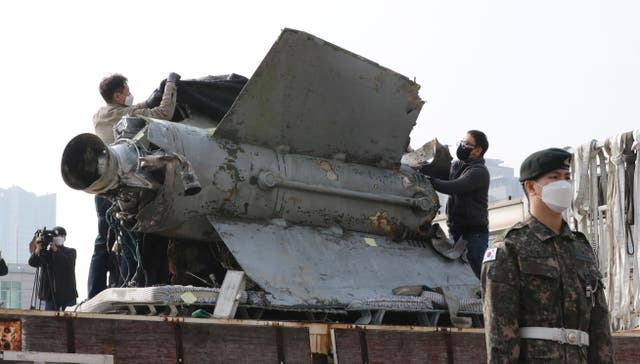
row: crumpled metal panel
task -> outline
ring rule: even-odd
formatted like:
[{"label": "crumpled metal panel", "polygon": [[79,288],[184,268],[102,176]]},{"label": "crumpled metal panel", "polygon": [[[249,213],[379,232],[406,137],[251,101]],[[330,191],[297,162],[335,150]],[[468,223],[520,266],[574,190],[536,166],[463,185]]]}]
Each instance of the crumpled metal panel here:
[{"label": "crumpled metal panel", "polygon": [[258,284],[270,295],[269,299],[272,305],[299,305],[340,306],[347,305],[355,299],[379,296],[390,296],[393,288],[404,285],[426,285],[430,287],[447,287],[448,292],[460,298],[467,298],[480,285],[469,266],[459,261],[448,260],[438,255],[429,244],[407,241],[395,242],[383,236],[345,231],[338,228],[326,228],[289,225],[282,219],[262,224],[208,216],[210,221],[247,275]]},{"label": "crumpled metal panel", "polygon": [[402,155],[409,143],[409,134],[415,123],[423,103],[418,94],[419,85],[397,73],[307,33],[286,28],[275,43],[216,130],[215,137],[229,139],[237,143],[246,143],[275,148],[285,146],[290,152],[328,158],[344,152],[347,161],[390,168],[398,166]]}]

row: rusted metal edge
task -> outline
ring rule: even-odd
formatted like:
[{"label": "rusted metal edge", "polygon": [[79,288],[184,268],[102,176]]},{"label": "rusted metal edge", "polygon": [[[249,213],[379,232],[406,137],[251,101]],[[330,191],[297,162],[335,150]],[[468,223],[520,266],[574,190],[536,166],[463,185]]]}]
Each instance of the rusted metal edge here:
[{"label": "rusted metal edge", "polygon": [[323,332],[329,332],[330,329],[354,329],[377,330],[404,331],[419,331],[432,332],[436,331],[469,332],[474,332],[483,333],[485,329],[471,328],[452,328],[448,327],[399,325],[363,325],[343,323],[318,323],[306,322],[284,321],[251,320],[243,319],[225,319],[203,318],[151,316],[135,315],[84,313],[56,312],[52,311],[24,310],[14,310],[0,309],[0,318],[14,318],[22,316],[51,317],[65,317],[81,319],[100,319],[115,320],[160,322],[177,323],[210,324],[245,326],[277,326],[281,327],[306,328],[315,327]]},{"label": "rusted metal edge", "polygon": [[[399,325],[363,325],[344,323],[323,323],[284,321],[251,320],[243,319],[225,319],[155,316],[111,314],[87,313],[61,312],[50,311],[28,310],[0,309],[0,318],[16,318],[24,316],[41,317],[64,317],[82,319],[96,319],[115,320],[136,321],[159,322],[176,323],[228,325],[243,326],[275,326],[293,328],[306,328],[316,330],[314,333],[321,332],[329,333],[331,329],[357,329],[370,330],[403,331],[434,332],[445,331],[467,333],[484,333],[484,329],[480,328],[454,328],[450,327]],[[636,335],[640,337],[640,331]]]},{"label": "rusted metal edge", "polygon": [[[113,320],[170,322],[200,324],[232,325],[239,326],[275,326],[295,328],[314,328],[328,333],[332,329],[354,329],[396,331],[437,332],[446,331],[452,333],[479,333],[484,334],[484,328],[457,328],[451,327],[429,326],[397,325],[363,325],[344,323],[321,323],[286,321],[249,320],[243,319],[225,319],[203,318],[151,316],[135,315],[109,314],[64,312],[29,310],[0,309],[0,319],[5,318],[14,319],[23,316],[48,317],[65,317],[83,319],[91,318]],[[612,336],[640,337],[640,330],[627,330],[629,331],[612,332]]]}]

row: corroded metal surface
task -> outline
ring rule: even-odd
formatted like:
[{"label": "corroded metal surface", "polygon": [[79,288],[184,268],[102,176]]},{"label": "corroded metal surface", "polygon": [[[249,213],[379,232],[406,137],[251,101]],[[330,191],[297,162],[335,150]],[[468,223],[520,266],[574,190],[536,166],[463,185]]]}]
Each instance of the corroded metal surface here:
[{"label": "corroded metal surface", "polygon": [[409,144],[409,134],[414,125],[423,104],[418,95],[419,86],[404,76],[323,40],[306,33],[286,28],[264,59],[216,131],[217,136],[237,142],[264,146],[276,149],[285,145],[290,152],[331,159],[337,153],[343,154],[348,161],[391,168],[399,166],[400,159]]},{"label": "corroded metal surface", "polygon": [[327,228],[317,228],[289,225],[283,222],[273,222],[269,224],[258,224],[214,217],[210,217],[212,223],[247,274],[270,294],[271,303],[277,305],[343,306],[356,299],[391,295],[391,289],[403,285],[423,284],[433,288],[445,286],[454,294],[460,297],[470,297],[478,285],[477,280],[469,271],[469,267],[461,262],[448,260],[435,253],[428,244],[417,242],[395,242],[386,237]]},{"label": "corroded metal surface", "polygon": [[466,298],[478,282],[466,265],[458,261],[448,261],[436,254],[423,239],[438,209],[438,198],[431,184],[421,174],[399,163],[409,143],[409,134],[424,102],[418,96],[419,86],[406,77],[307,33],[285,29],[216,129],[203,129],[184,123],[174,123],[146,118],[124,117],[115,127],[116,142],[107,146],[91,133],[75,137],[63,153],[62,175],[68,186],[113,199],[118,218],[127,229],[175,238],[209,242],[223,240],[242,269],[281,305],[348,305],[352,299],[390,293],[398,285],[416,284],[449,288]]},{"label": "corroded metal surface", "polygon": [[22,343],[21,336],[22,335],[21,322],[19,319],[0,319],[0,346],[1,350],[20,351],[22,347]]},{"label": "corroded metal surface", "polygon": [[[90,134],[79,135],[71,141],[63,159],[63,165],[70,166],[66,156],[74,157],[76,149],[103,150],[100,158],[94,158],[93,163],[103,165],[103,173],[89,181],[82,182],[88,192],[112,195],[119,205],[119,214],[135,231],[152,232],[172,237],[207,240],[216,236],[206,217],[212,215],[264,221],[280,218],[294,224],[317,226],[339,225],[343,229],[390,236],[397,240],[419,233],[420,227],[431,222],[436,214],[437,196],[431,184],[411,169],[392,170],[366,165],[291,153],[284,154],[274,150],[250,144],[237,144],[224,140],[209,139],[208,131],[184,125],[139,117],[144,123],[139,125],[136,140],[119,138],[114,145],[106,146],[97,137]],[[181,175],[186,171],[177,159],[188,160],[202,187],[197,195],[188,195]],[[72,172],[72,180],[83,180],[82,171]],[[130,167],[129,161],[137,158],[141,165],[137,168]],[[140,185],[158,186],[145,188]],[[151,150],[150,145],[160,149]]]}]

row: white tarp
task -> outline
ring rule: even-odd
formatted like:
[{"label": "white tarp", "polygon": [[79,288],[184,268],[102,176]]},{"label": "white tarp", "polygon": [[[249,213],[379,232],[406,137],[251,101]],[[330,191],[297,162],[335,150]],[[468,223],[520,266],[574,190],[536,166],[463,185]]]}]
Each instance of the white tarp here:
[{"label": "white tarp", "polygon": [[[627,161],[626,166],[623,154],[629,143],[624,137],[628,133],[620,134],[601,142],[592,141],[574,148],[573,181],[575,192],[575,199],[569,215],[575,228],[583,232],[589,239],[598,257],[600,269],[605,276],[604,280],[611,318],[611,322],[613,330],[622,330],[640,327],[640,255],[637,251],[636,247],[640,233],[640,210],[637,206],[640,199],[640,129],[633,132],[635,156],[635,163]],[[625,197],[626,192],[632,192],[634,200],[634,223],[629,228],[625,220]],[[630,191],[625,191],[625,172],[635,166],[633,185]],[[600,195],[604,196],[604,201],[598,201]]]}]

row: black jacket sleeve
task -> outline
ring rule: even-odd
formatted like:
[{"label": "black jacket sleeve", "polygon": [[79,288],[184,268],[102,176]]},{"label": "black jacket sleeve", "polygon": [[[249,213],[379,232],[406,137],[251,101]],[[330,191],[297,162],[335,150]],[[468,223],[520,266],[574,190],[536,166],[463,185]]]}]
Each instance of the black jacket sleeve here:
[{"label": "black jacket sleeve", "polygon": [[462,173],[458,178],[451,180],[443,180],[432,178],[431,181],[433,186],[436,191],[450,195],[456,195],[468,193],[475,190],[485,188],[489,185],[490,177],[488,171],[484,168],[474,168],[472,167]]},{"label": "black jacket sleeve", "polygon": [[33,253],[30,257],[28,261],[28,264],[33,267],[37,268],[41,266],[42,264],[41,257],[37,254]]},{"label": "black jacket sleeve", "polygon": [[8,268],[4,259],[0,258],[0,276],[3,276],[8,274]]}]

